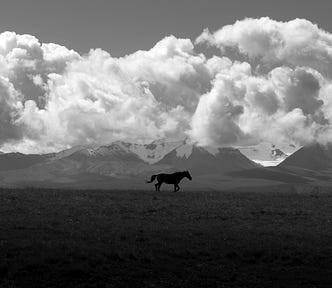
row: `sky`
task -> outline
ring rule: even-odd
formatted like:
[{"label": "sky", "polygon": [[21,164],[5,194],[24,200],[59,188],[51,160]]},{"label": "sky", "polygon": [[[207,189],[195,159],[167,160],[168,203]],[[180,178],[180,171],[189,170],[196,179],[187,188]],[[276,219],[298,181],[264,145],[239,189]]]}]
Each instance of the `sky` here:
[{"label": "sky", "polygon": [[213,31],[223,26],[248,17],[256,18],[266,16],[276,20],[287,21],[296,18],[305,18],[314,23],[318,23],[320,27],[328,31],[332,31],[332,20],[330,15],[332,4],[330,0],[282,0],[278,1],[264,0],[164,0],[121,0],[117,1],[111,0],[24,0],[1,0],[0,25],[2,31],[10,30],[20,34],[32,34],[45,43],[51,42],[63,45],[82,53],[86,53],[92,48],[101,48],[107,51],[114,57],[119,57],[136,51],[149,49],[157,42],[166,36],[171,35],[178,37],[189,38],[193,40],[199,35],[204,28],[208,28]]},{"label": "sky", "polygon": [[118,140],[137,142],[147,142],[160,138],[172,139],[186,137],[199,145],[221,147],[254,145],[262,142],[303,145],[316,141],[324,143],[332,141],[332,35],[331,4],[327,1],[240,1],[146,0],[126,1],[81,0],[53,1],[12,1],[2,0],[0,15],[0,150],[33,153],[53,152],[79,145],[105,144]]}]

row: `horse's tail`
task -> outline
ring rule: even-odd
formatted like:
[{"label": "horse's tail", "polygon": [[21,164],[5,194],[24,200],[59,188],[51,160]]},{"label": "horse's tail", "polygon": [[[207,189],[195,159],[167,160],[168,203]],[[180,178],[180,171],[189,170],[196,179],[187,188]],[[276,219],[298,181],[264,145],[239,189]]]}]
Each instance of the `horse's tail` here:
[{"label": "horse's tail", "polygon": [[158,175],[153,175],[152,174],[151,179],[150,181],[146,181],[146,183],[152,183],[155,179],[157,176]]}]

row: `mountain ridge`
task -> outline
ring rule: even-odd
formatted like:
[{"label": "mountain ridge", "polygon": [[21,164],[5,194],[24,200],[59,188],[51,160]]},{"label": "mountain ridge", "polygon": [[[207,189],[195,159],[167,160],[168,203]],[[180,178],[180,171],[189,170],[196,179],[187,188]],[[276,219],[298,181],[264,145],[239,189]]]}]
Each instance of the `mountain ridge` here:
[{"label": "mountain ridge", "polygon": [[192,144],[184,144],[166,155],[157,163],[160,164],[167,165],[175,167],[179,169],[191,170],[193,173],[202,174],[214,174],[231,172],[237,170],[255,168],[260,166],[243,155],[238,149],[232,148],[219,148],[212,152],[202,147],[196,146]]},{"label": "mountain ridge", "polygon": [[[100,177],[111,185],[120,185],[118,181],[123,181],[122,186],[127,182],[140,183],[144,179],[154,174],[183,170],[190,170],[196,176],[210,174],[221,175],[231,171],[250,168],[257,167],[257,164],[247,158],[236,149],[232,148],[208,149],[192,144],[188,143],[184,140],[167,143],[160,141],[155,141],[149,144],[139,144],[117,141],[108,145],[96,146],[82,146],[74,147],[55,153],[45,155],[35,155],[36,161],[28,161],[19,167],[12,167],[17,169],[5,169],[6,161],[1,161],[9,157],[4,154],[0,155],[0,167],[2,162],[4,168],[0,175],[0,183],[21,183],[40,182],[54,184],[61,183],[65,183],[69,185],[76,183],[86,183],[86,179],[90,179],[91,184],[99,185]],[[22,157],[23,159],[33,157],[24,154],[12,153],[18,157],[18,163]],[[153,157],[153,162],[149,157]],[[170,162],[171,157],[174,161]]]},{"label": "mountain ridge", "polygon": [[[189,170],[195,179],[186,185],[192,189],[204,188],[219,189],[223,187],[229,187],[257,185],[270,185],[280,183],[312,183],[321,179],[325,185],[329,185],[330,177],[328,171],[332,170],[332,144],[326,148],[319,145],[308,145],[298,150],[277,166],[273,167],[263,167],[245,156],[240,149],[228,147],[220,148],[202,147],[184,140],[167,143],[159,139],[148,144],[141,144],[118,141],[106,145],[96,146],[79,146],[64,150],[57,153],[41,154],[6,153],[0,155],[0,186],[12,185],[23,186],[72,187],[84,188],[91,187],[108,187],[125,189],[134,188],[146,189],[145,180],[154,174]],[[265,146],[269,149],[262,152],[270,153],[270,148],[276,149],[275,153],[283,155],[277,147]]]}]

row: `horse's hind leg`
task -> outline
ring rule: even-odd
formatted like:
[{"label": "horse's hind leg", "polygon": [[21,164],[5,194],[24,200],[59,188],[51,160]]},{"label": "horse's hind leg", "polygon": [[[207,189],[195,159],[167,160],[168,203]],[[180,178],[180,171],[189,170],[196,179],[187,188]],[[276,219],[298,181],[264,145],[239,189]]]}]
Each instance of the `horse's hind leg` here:
[{"label": "horse's hind leg", "polygon": [[156,191],[158,191],[158,183],[156,183],[155,186]]},{"label": "horse's hind leg", "polygon": [[160,191],[160,188],[162,184],[163,183],[159,182],[155,184],[156,190],[156,191]]},{"label": "horse's hind leg", "polygon": [[178,184],[174,184],[174,192],[176,192],[180,190],[180,188]]}]

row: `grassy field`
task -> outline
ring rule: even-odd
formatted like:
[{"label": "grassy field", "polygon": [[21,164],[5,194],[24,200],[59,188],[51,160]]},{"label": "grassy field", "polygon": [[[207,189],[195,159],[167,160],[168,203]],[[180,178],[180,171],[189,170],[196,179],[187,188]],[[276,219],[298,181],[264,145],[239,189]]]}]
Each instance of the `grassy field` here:
[{"label": "grassy field", "polygon": [[227,192],[197,192],[181,191],[177,193],[145,191],[87,191],[31,189],[19,190],[0,190],[0,287],[191,287],[332,287],[332,193],[315,191],[281,191],[265,188],[265,191]]}]

